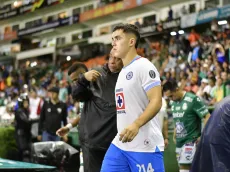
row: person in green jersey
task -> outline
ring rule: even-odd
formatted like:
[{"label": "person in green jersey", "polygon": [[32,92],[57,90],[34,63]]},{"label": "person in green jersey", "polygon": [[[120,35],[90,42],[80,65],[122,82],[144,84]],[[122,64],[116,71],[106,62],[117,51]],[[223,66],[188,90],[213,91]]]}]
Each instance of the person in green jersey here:
[{"label": "person in green jersey", "polygon": [[[56,131],[56,134],[61,137],[62,137],[68,134],[69,132],[68,139],[70,139],[71,145],[75,147],[79,152],[79,156],[77,158],[75,166],[80,170],[80,147],[75,144],[74,146],[73,144],[78,142],[78,139],[77,141],[76,137],[78,131],[75,127],[79,124],[81,118],[81,114],[83,107],[84,103],[80,101],[77,105],[75,101],[75,104],[74,102],[75,108],[78,104],[79,112],[79,114],[69,123],[65,126],[64,126]],[[68,72],[71,73],[70,78],[72,84],[75,84],[79,78],[79,75],[84,73],[88,71],[87,67],[83,63],[77,62],[78,63],[74,63],[70,68]]]},{"label": "person in green jersey", "polygon": [[204,125],[205,125],[210,116],[209,111],[199,97],[192,93],[184,91],[179,89],[176,82],[172,80],[166,82],[163,86],[163,91],[165,96],[171,101],[170,104],[173,117],[175,125],[174,134],[174,141],[176,144],[176,151],[178,163],[180,168],[180,172],[189,172],[190,167],[195,153],[196,147],[201,135],[202,121],[204,117]]}]

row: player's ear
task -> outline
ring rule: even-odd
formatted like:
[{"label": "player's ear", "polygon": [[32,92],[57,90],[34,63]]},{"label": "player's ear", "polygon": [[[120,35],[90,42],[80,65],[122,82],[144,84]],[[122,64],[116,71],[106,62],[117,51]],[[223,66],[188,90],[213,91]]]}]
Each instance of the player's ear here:
[{"label": "player's ear", "polygon": [[130,47],[135,46],[136,42],[135,38],[133,37],[131,37],[129,43]]}]

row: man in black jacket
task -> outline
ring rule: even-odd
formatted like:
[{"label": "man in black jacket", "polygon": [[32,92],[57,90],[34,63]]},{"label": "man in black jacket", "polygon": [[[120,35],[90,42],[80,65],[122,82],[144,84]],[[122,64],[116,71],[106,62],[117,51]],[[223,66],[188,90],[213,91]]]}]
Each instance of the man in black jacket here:
[{"label": "man in black jacket", "polygon": [[[116,114],[115,95],[114,91],[118,75],[123,65],[122,61],[110,54],[109,62],[104,66],[100,68],[95,69],[80,75],[72,88],[72,96],[74,100],[84,102],[84,106],[81,115],[79,126],[79,137],[83,153],[84,168],[84,172],[99,172],[101,167],[102,162],[105,154],[110,144],[114,138],[117,133],[116,120]],[[68,72],[69,76],[73,81],[75,76],[74,72]],[[68,124],[65,129],[74,127],[76,125]],[[62,136],[63,133],[59,132],[58,134]]]},{"label": "man in black jacket", "polygon": [[[65,126],[67,123],[67,105],[64,103],[59,101],[58,96],[59,92],[59,88],[58,87],[54,87],[49,90],[48,90],[51,94],[51,98],[49,101],[45,101],[42,108],[40,116],[39,125],[39,133],[38,140],[47,141],[60,141],[60,139],[56,134],[57,129],[58,129],[61,127],[62,121]],[[66,140],[65,138],[62,139]]]}]

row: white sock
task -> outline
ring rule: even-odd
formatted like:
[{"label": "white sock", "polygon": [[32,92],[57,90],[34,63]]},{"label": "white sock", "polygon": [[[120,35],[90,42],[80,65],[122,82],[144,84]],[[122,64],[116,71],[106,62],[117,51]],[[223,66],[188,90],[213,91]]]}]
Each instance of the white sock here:
[{"label": "white sock", "polygon": [[186,170],[183,169],[179,170],[179,172],[189,172],[189,170]]}]

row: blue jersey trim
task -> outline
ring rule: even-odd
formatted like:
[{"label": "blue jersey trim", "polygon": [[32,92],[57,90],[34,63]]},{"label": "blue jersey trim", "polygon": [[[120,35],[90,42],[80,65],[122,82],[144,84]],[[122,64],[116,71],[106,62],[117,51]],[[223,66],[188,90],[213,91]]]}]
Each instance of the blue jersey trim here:
[{"label": "blue jersey trim", "polygon": [[155,82],[149,85],[144,89],[146,92],[150,90],[152,88],[156,86],[158,86],[162,84],[160,83],[162,82],[159,81]]},{"label": "blue jersey trim", "polygon": [[137,55],[128,65],[123,67],[123,69],[130,65],[135,61],[141,58],[141,57]]}]

